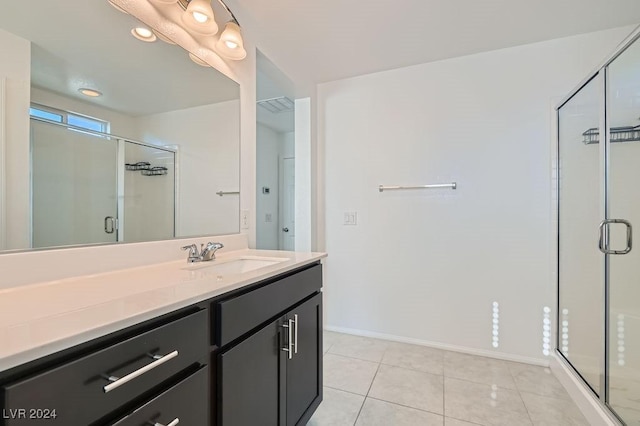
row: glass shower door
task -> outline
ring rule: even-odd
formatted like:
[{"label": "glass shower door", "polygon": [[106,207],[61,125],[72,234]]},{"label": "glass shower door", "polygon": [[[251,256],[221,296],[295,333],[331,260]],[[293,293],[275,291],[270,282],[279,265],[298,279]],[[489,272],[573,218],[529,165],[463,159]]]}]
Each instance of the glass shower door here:
[{"label": "glass shower door", "polygon": [[31,119],[32,198],[32,244],[33,248],[117,242],[117,145],[115,140],[105,137],[69,129],[67,127]]},{"label": "glass shower door", "polygon": [[598,225],[602,219],[601,172],[600,145],[589,140],[589,135],[599,130],[603,88],[601,75],[597,75],[558,110],[558,148],[559,246],[558,250],[559,264],[559,274],[558,349],[596,394],[601,395],[604,372],[604,257],[596,245]]},{"label": "glass shower door", "polygon": [[636,41],[608,66],[608,124],[610,128],[608,150],[609,171],[608,176],[608,218],[623,220],[607,225],[605,236],[609,238],[605,245],[609,252],[609,313],[608,375],[609,385],[608,404],[627,425],[640,425],[640,248],[632,248],[628,237],[631,231],[630,226],[640,226],[640,42]]}]

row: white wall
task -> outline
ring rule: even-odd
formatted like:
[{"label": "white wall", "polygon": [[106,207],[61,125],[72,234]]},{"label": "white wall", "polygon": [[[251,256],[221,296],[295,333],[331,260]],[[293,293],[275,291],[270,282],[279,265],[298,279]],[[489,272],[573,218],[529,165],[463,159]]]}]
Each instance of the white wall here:
[{"label": "white wall", "polygon": [[[0,29],[0,50],[2,57],[0,64],[0,84],[4,80],[4,113],[0,107],[0,122],[5,124],[0,126],[0,157],[0,192],[4,191],[4,196],[0,198],[0,216],[4,214],[4,218],[0,218],[0,225],[5,224],[5,229],[0,229],[0,248],[26,248],[30,246],[29,185],[29,119],[28,114],[30,91],[30,42]],[[3,199],[7,205],[1,205]]]},{"label": "white wall", "polygon": [[[551,276],[551,147],[552,107],[624,38],[631,28],[622,28],[453,59],[323,84],[318,87],[318,136],[324,179],[326,249],[329,253],[326,271],[326,306],[328,327],[473,350],[520,359],[542,360],[542,308],[552,304],[554,288]],[[421,184],[458,181],[459,189],[378,193],[379,184]],[[500,303],[499,348],[492,348],[492,302]],[[358,226],[343,226],[343,213],[357,211]]]},{"label": "white wall", "polygon": [[[239,192],[238,181],[240,174],[240,154],[237,142],[240,137],[240,105],[236,100],[146,116],[137,118],[138,132],[138,139],[155,145],[178,146],[179,150],[178,169],[178,193],[177,236],[210,235],[218,235],[234,233],[240,230],[238,211],[240,203],[238,195],[225,195],[221,197],[215,193],[219,191],[230,192]],[[193,200],[198,200],[197,208],[193,208]]]}]

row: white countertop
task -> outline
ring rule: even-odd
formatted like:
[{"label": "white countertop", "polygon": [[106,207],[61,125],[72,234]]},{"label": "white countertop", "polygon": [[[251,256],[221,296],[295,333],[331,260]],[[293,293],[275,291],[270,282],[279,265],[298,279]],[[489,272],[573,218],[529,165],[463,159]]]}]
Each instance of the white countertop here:
[{"label": "white countertop", "polygon": [[284,259],[281,262],[245,273],[232,275],[220,275],[205,267],[206,262],[189,265],[184,260],[168,262],[98,274],[77,277],[0,290],[0,372],[8,369],[173,311],[317,261],[325,257],[326,253],[303,253],[244,249],[217,255],[219,262],[249,256],[255,256]]}]

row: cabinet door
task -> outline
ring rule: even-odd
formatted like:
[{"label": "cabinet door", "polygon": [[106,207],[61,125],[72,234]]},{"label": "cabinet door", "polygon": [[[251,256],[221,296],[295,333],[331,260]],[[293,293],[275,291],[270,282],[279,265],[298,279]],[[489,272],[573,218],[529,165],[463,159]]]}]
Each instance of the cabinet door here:
[{"label": "cabinet door", "polygon": [[218,356],[218,406],[219,410],[218,417],[222,426],[277,426],[279,418],[280,382],[281,361],[279,339],[279,328],[281,321],[271,323],[238,344]]},{"label": "cabinet door", "polygon": [[317,295],[288,313],[286,319],[296,319],[293,337],[296,344],[292,359],[287,359],[286,378],[286,426],[305,425],[322,400],[322,293]]}]

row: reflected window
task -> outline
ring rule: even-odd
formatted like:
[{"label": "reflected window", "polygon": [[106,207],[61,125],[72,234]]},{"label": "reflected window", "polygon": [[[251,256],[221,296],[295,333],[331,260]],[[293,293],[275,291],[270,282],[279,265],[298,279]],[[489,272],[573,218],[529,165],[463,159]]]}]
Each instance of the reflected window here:
[{"label": "reflected window", "polygon": [[61,114],[57,114],[40,108],[35,107],[31,107],[29,112],[31,117],[34,117],[43,119],[56,122],[63,123],[63,117]]},{"label": "reflected window", "polygon": [[95,118],[65,111],[37,104],[32,104],[29,111],[31,117],[59,123],[65,123],[78,129],[83,129],[96,132],[107,133],[109,132],[109,122]]}]

